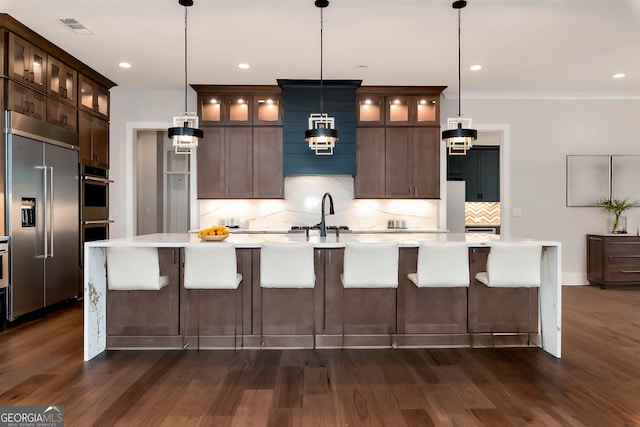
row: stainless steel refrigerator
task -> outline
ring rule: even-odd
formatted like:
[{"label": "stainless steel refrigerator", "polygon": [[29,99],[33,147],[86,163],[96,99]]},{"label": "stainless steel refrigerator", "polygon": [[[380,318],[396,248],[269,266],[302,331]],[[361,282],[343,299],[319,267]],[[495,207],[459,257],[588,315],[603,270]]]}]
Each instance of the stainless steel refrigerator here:
[{"label": "stainless steel refrigerator", "polygon": [[6,228],[11,244],[8,319],[13,320],[21,315],[78,296],[79,236],[79,179],[77,134],[14,112],[6,112],[5,146],[6,150],[5,188],[5,214]]}]

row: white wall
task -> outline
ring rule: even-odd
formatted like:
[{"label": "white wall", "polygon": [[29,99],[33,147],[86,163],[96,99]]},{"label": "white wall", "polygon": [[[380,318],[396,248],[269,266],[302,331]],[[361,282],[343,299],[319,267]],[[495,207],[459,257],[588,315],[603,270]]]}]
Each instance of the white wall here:
[{"label": "white wall", "polygon": [[[563,251],[563,284],[585,284],[585,234],[593,232],[605,232],[607,215],[601,208],[566,208],[565,191],[565,159],[567,154],[640,154],[636,139],[640,132],[640,99],[490,99],[486,96],[471,98],[463,95],[462,112],[471,117],[478,128],[490,130],[492,124],[509,125],[509,160],[510,180],[508,189],[509,209],[520,208],[523,216],[509,218],[512,235],[561,241]],[[117,87],[112,90],[111,119],[111,178],[115,181],[111,188],[111,213],[115,223],[111,230],[112,238],[130,234],[124,221],[128,203],[132,203],[131,189],[126,184],[132,180],[125,172],[132,159],[126,149],[127,131],[133,122],[149,126],[169,127],[172,117],[181,110],[180,102],[183,95],[178,92],[147,93],[121,91]],[[441,120],[457,114],[457,99],[447,99],[442,104]],[[635,230],[640,224],[640,208],[628,210],[629,230]],[[191,104],[195,108],[195,94],[191,92]]]},{"label": "white wall", "polygon": [[[522,217],[510,217],[512,235],[560,241],[562,245],[563,284],[586,284],[586,234],[605,232],[607,215],[603,209],[593,208],[566,207],[566,189],[565,171],[566,154],[640,154],[637,138],[640,133],[640,100],[558,99],[467,99],[463,94],[462,113],[473,118],[474,124],[493,123],[508,123],[510,130],[510,209],[518,208],[522,209]],[[628,229],[635,231],[640,224],[640,209],[631,209],[628,213]],[[442,117],[456,116],[457,100],[450,99],[443,107]]]}]

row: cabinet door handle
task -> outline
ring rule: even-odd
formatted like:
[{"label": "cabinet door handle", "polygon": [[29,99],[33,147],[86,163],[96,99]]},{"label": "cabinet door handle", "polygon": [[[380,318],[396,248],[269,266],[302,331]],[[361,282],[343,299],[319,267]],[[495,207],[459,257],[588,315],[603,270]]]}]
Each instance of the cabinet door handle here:
[{"label": "cabinet door handle", "polygon": [[35,73],[32,71],[29,73],[31,77],[30,82],[31,80],[31,83],[35,82]]},{"label": "cabinet door handle", "polygon": [[416,185],[414,188],[414,196],[417,196],[418,194],[418,188]]},{"label": "cabinet door handle", "polygon": [[27,80],[25,81],[29,82],[29,71],[30,70],[26,69],[24,71],[24,80]]},{"label": "cabinet door handle", "polygon": [[29,113],[30,109],[30,105],[29,101],[24,101],[23,105],[23,109],[25,113]]},{"label": "cabinet door handle", "polygon": [[60,115],[60,124],[65,125],[67,125],[67,119],[66,115]]},{"label": "cabinet door handle", "polygon": [[31,112],[34,113],[35,113],[35,104],[32,102],[30,103],[31,107]]},{"label": "cabinet door handle", "polygon": [[66,88],[61,88],[63,96],[64,99],[68,98],[68,92]]}]

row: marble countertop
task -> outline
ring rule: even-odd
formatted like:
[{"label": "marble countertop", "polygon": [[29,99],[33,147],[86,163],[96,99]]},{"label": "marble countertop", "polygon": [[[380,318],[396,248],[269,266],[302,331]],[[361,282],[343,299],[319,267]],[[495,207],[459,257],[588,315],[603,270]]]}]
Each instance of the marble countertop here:
[{"label": "marble countertop", "polygon": [[[534,242],[539,242],[544,246],[560,246],[560,242],[531,239],[484,233],[390,233],[370,233],[366,234],[350,233],[343,233],[338,237],[332,234],[325,237],[311,234],[308,239],[316,248],[339,248],[344,247],[346,243],[353,242],[373,243],[378,242],[398,242],[401,247],[418,247],[420,241],[466,241],[470,246],[479,247],[490,245],[491,241]],[[211,241],[203,242],[194,233],[159,233],[153,234],[89,242],[85,242],[85,247],[140,246],[161,247],[182,247],[188,244],[217,244]],[[270,242],[285,243],[305,242],[307,239],[304,233],[271,234],[267,233],[248,234],[240,233],[236,234],[232,232],[225,241],[233,243],[237,248],[259,248],[264,243]]]}]

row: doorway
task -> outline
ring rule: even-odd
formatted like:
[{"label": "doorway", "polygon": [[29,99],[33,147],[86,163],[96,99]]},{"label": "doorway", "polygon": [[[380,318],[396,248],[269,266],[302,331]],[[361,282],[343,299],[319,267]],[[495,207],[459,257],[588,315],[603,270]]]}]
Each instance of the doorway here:
[{"label": "doorway", "polygon": [[447,204],[447,224],[450,231],[459,232],[480,232],[499,233],[504,230],[503,215],[503,185],[502,166],[504,157],[503,148],[503,131],[478,130],[478,138],[474,143],[473,148],[464,155],[447,155],[447,179],[448,183]]},{"label": "doorway", "polygon": [[158,233],[183,233],[188,231],[190,212],[190,191],[189,187],[190,177],[190,155],[176,154],[167,135],[167,131],[151,130],[137,130],[135,144],[135,165],[134,169],[135,177],[135,235]]}]

